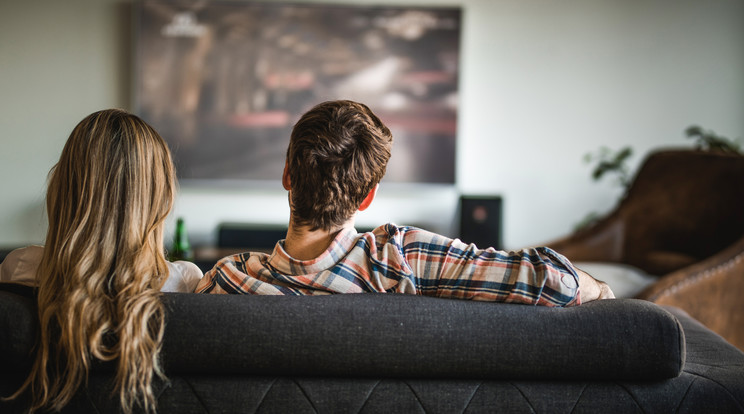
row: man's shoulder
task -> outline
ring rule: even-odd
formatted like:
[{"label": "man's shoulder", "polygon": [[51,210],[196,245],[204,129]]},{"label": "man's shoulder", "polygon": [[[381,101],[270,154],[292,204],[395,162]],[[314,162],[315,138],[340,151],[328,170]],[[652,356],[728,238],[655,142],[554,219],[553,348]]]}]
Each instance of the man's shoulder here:
[{"label": "man's shoulder", "polygon": [[402,247],[419,244],[421,243],[435,245],[448,245],[454,241],[451,238],[416,226],[404,225],[400,225],[393,223],[386,223],[374,229],[373,232],[377,239],[378,244],[396,244]]},{"label": "man's shoulder", "polygon": [[221,258],[215,265],[212,270],[220,268],[226,268],[245,269],[248,263],[257,260],[261,260],[269,257],[268,253],[260,252],[253,252],[249,251],[247,252],[237,253]]},{"label": "man's shoulder", "polygon": [[420,228],[414,226],[406,225],[399,225],[395,223],[389,222],[377,227],[370,231],[377,235],[381,234],[391,236],[398,234],[405,234],[410,232],[427,231]]}]

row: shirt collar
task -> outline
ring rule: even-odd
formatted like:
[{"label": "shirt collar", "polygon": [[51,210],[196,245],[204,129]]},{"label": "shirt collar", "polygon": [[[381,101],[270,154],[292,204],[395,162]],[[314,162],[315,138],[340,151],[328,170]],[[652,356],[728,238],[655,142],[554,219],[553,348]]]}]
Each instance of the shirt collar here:
[{"label": "shirt collar", "polygon": [[294,275],[313,274],[330,268],[336,265],[351,249],[355,244],[358,234],[354,228],[343,228],[336,236],[325,251],[319,256],[310,260],[298,260],[291,257],[284,248],[284,240],[279,241],[275,246],[273,251],[269,259],[269,265],[282,274],[294,276]]}]

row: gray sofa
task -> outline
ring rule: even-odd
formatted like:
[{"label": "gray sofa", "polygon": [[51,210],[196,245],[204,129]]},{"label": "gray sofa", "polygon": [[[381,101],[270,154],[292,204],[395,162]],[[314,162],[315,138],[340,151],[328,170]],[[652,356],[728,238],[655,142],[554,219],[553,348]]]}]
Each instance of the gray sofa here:
[{"label": "gray sofa", "polygon": [[[538,413],[631,412],[744,412],[744,354],[679,310],[636,299],[598,301],[574,308],[559,309],[441,299],[393,294],[372,294],[299,297],[197,295],[172,293],[163,295],[168,311],[165,343],[162,356],[169,382],[157,384],[159,413],[457,413],[534,412]],[[0,391],[6,396],[20,384],[28,367],[36,328],[33,293],[0,288]],[[103,363],[91,372],[89,383],[64,412],[79,413],[117,413],[116,400],[111,397],[112,368]],[[23,412],[24,401],[0,402],[0,413]]]}]

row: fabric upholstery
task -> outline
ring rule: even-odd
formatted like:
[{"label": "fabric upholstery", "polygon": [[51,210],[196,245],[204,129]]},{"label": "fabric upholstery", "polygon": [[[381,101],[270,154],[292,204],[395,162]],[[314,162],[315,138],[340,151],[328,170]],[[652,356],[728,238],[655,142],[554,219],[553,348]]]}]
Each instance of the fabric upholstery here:
[{"label": "fabric upholstery", "polygon": [[[577,379],[653,379],[674,377],[681,371],[684,360],[684,336],[677,322],[669,313],[647,302],[635,300],[595,302],[579,308],[554,308],[474,302],[395,294],[362,294],[313,297],[256,296],[251,298],[190,295],[186,298],[167,295],[165,300],[171,310],[164,352],[167,369],[213,373],[345,376],[352,372],[355,376],[374,377]],[[211,320],[212,324],[191,325],[197,320]],[[204,354],[210,355],[209,359],[194,358]]]},{"label": "fabric upholstery", "polygon": [[[595,302],[572,308],[532,307],[393,294],[370,294],[290,297],[276,296],[203,295],[168,293],[163,296],[169,313],[162,357],[168,373],[346,376],[379,377],[553,379],[661,379],[678,376],[684,364],[684,335],[676,319],[658,306],[639,300],[615,300]],[[30,330],[25,334],[15,333],[16,348],[25,340],[24,350],[32,349],[33,328],[28,315],[23,316],[24,325],[8,327],[12,331]],[[0,315],[18,315],[10,300],[0,299],[1,306],[11,308]],[[12,358],[14,366],[24,359],[16,353],[1,353],[3,359]]]},{"label": "fabric upholstery", "polygon": [[[169,383],[157,383],[159,413],[375,413],[608,412],[744,412],[744,354],[677,308],[663,308],[641,300],[612,300],[595,302],[571,309],[552,309],[517,305],[480,303],[400,295],[373,294],[314,297],[256,297],[182,294],[163,295],[169,312],[164,356]],[[101,367],[92,373],[88,385],[63,412],[70,413],[117,413],[116,400],[110,397],[112,374]],[[11,328],[27,333],[13,336],[14,341],[34,340],[27,330],[10,324],[6,315],[12,306],[32,313],[32,299],[0,291],[0,344],[7,344]],[[660,379],[634,379],[617,377],[632,363],[615,359],[643,361],[668,371],[653,361],[662,358],[677,365],[678,375]],[[566,379],[534,371],[530,380],[518,372],[522,363],[537,365],[530,360],[565,366]],[[23,372],[0,370],[0,393],[7,396],[23,381]],[[22,412],[23,402],[0,403],[0,413]],[[580,378],[588,372],[583,366],[602,372],[603,379]],[[432,360],[416,359],[416,353],[434,353]],[[7,348],[3,348],[1,366],[7,366]],[[665,333],[654,339],[648,332],[656,330]],[[657,342],[666,342],[667,350],[657,349]],[[487,374],[496,368],[504,370],[495,375]],[[503,356],[515,352],[509,363]],[[560,330],[570,330],[571,335],[560,335]],[[323,355],[322,347],[334,350]],[[310,355],[321,353],[317,361]]]}]

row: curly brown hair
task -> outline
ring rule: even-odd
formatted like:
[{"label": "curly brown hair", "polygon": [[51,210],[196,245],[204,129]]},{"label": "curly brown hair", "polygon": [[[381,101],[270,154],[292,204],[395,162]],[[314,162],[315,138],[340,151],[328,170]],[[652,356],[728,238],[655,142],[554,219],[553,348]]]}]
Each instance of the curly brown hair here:
[{"label": "curly brown hair", "polygon": [[294,225],[308,226],[313,230],[330,230],[339,227],[353,215],[368,194],[383,178],[390,155],[393,138],[391,132],[366,105],[348,100],[322,102],[303,115],[293,128],[287,153],[287,168],[291,186],[290,204]]}]

